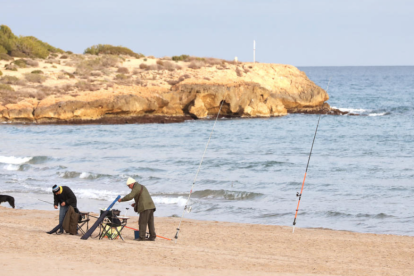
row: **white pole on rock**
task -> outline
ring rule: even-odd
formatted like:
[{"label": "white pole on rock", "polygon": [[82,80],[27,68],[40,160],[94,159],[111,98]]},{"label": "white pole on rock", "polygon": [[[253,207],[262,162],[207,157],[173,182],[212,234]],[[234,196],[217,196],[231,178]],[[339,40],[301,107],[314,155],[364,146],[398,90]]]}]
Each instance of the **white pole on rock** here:
[{"label": "white pole on rock", "polygon": [[254,39],[253,44],[253,63],[255,63],[255,54],[256,46],[255,48],[256,44]]}]

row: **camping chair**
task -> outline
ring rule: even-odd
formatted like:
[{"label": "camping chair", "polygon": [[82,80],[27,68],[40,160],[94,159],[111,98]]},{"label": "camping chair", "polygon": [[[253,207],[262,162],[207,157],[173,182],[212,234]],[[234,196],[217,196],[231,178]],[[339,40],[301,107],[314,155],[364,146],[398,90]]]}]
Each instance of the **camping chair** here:
[{"label": "camping chair", "polygon": [[106,237],[111,240],[113,240],[119,237],[124,241],[124,240],[121,234],[122,230],[123,230],[127,223],[127,218],[122,218],[122,222],[117,216],[121,214],[119,210],[111,210],[107,215],[107,219],[103,221],[102,225],[102,230],[99,236],[99,239],[102,239]]},{"label": "camping chair", "polygon": [[[80,217],[77,228],[78,232],[81,232],[83,236],[89,229],[89,223],[90,219],[89,216],[89,212],[79,212],[80,216]],[[82,229],[85,227],[86,227],[86,229]]]}]

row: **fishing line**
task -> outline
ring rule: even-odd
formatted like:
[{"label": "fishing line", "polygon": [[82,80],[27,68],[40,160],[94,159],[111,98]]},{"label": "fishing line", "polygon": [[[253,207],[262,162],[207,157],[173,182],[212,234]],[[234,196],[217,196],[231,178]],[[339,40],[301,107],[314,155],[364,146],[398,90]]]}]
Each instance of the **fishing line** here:
[{"label": "fishing line", "polygon": [[55,205],[53,203],[39,199],[37,200],[50,204]]},{"label": "fishing line", "polygon": [[187,200],[178,226],[176,234],[174,238],[176,244],[178,237],[179,233],[181,224],[185,213],[185,211],[190,212],[191,210],[191,205],[189,208],[188,205],[189,201],[192,194],[193,188],[197,179],[203,160],[213,133],[217,121],[223,105],[224,101],[225,95],[222,101],[216,118],[207,143],[201,160],[196,174]]},{"label": "fishing line", "polygon": [[[302,195],[306,177],[310,160],[314,144],[318,128],[320,120],[322,113],[321,113],[319,117],[313,140],[309,156],[303,181],[300,193],[299,192],[295,195],[298,197],[299,197],[297,206],[295,216],[293,223],[293,232],[291,233],[294,233],[296,222],[297,216]],[[329,78],[328,85],[326,91],[327,93],[329,86],[330,80]]]}]

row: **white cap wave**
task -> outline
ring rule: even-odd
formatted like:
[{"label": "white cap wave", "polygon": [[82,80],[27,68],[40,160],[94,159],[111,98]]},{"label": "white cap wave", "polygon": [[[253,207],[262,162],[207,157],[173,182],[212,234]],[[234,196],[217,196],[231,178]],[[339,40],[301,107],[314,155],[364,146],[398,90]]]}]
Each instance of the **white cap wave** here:
[{"label": "white cap wave", "polygon": [[8,156],[10,157],[4,156],[0,156],[0,163],[8,164],[19,165],[29,162],[34,157],[22,157]]}]

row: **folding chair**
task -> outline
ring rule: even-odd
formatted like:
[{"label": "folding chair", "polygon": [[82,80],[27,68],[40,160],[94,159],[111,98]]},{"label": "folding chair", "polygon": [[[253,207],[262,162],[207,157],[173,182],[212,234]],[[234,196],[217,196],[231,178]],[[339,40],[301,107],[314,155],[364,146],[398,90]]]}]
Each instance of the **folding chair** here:
[{"label": "folding chair", "polygon": [[125,225],[121,223],[122,224],[114,223],[110,223],[110,222],[104,225],[103,226],[103,230],[101,235],[99,239],[106,237],[111,240],[113,240],[119,237],[124,241],[123,237],[122,237],[121,233],[124,228]]},{"label": "folding chair", "polygon": [[102,226],[102,231],[99,236],[99,239],[104,239],[102,238],[106,237],[111,240],[115,239],[119,236],[124,242],[124,240],[121,234],[122,230],[123,230],[127,223],[127,219],[122,219],[122,222],[118,217],[121,211],[117,210],[112,210],[107,216],[107,220],[104,220],[101,226]]},{"label": "folding chair", "polygon": [[[89,223],[90,219],[89,216],[89,212],[79,212],[80,216],[80,220],[79,220],[77,228],[79,234],[79,232],[81,232],[83,236],[89,229]],[[82,229],[85,227],[86,224],[86,230]]]}]

